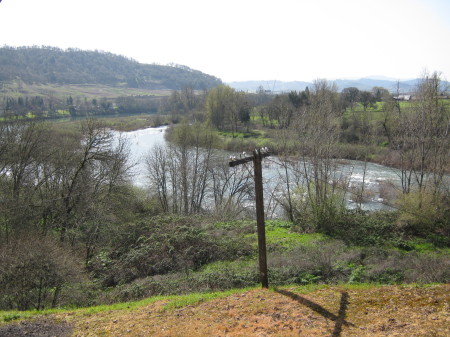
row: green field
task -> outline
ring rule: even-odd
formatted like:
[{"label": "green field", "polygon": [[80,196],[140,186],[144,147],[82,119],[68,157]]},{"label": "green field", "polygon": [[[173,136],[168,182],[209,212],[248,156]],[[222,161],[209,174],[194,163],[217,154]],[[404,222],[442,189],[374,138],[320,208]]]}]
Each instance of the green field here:
[{"label": "green field", "polygon": [[64,99],[70,96],[74,99],[78,98],[92,100],[92,99],[107,98],[111,99],[121,96],[168,96],[171,91],[169,90],[154,90],[140,89],[121,87],[116,87],[94,84],[95,85],[83,84],[78,85],[76,84],[61,85],[55,84],[28,84],[16,81],[11,83],[6,83],[0,84],[0,99],[3,97],[12,97],[16,98],[22,96],[38,96],[53,97],[59,99]]}]

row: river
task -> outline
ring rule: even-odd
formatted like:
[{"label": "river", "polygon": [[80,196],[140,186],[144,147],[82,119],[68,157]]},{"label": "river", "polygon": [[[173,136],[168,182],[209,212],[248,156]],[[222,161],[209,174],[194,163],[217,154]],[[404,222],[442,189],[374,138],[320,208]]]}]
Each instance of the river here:
[{"label": "river", "polygon": [[146,169],[144,159],[145,157],[154,146],[159,144],[164,145],[165,144],[164,133],[168,126],[163,126],[156,128],[149,128],[120,133],[129,141],[131,157],[131,162],[136,163],[132,170],[133,181],[133,185],[144,188],[147,184],[146,179]]},{"label": "river", "polygon": [[[372,163],[365,163],[360,161],[342,160],[337,163],[338,174],[344,179],[348,181],[348,185],[356,190],[360,188],[364,178],[364,188],[366,192],[366,197],[361,205],[362,209],[367,210],[374,210],[389,209],[383,198],[383,191],[387,189],[394,190],[399,190],[400,183],[399,170],[381,165]],[[144,160],[145,155],[157,144],[165,145],[164,133],[167,127],[161,127],[157,128],[150,128],[121,133],[129,140],[132,161],[137,163],[132,172],[133,176],[133,182],[136,186],[144,188],[147,184],[146,171]],[[263,167],[263,175],[266,181],[265,194],[265,200],[278,183],[274,182],[278,177],[282,176],[283,172],[279,168],[276,157],[269,160],[266,157]],[[355,208],[359,206],[358,202],[354,200],[355,194],[347,193],[346,198],[346,204],[348,208]],[[224,156],[228,157],[230,155],[224,152]]]}]

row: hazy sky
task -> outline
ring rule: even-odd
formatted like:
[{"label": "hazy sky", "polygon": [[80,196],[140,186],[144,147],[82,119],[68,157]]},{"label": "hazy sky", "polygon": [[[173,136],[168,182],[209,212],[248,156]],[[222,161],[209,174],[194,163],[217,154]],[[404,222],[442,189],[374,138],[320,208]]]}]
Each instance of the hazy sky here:
[{"label": "hazy sky", "polygon": [[444,79],[450,80],[450,0],[229,0],[225,1],[197,0],[0,0],[0,46],[48,46],[106,51],[130,57],[142,63],[179,63],[218,77],[227,82],[245,80],[276,80],[280,81],[349,78],[381,75],[396,79],[418,78],[424,70],[441,72]]}]

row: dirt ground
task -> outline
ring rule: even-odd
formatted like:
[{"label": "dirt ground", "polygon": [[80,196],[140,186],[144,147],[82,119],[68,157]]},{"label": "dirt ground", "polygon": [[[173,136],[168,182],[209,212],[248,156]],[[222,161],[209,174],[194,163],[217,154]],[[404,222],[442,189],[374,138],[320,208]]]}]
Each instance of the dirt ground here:
[{"label": "dirt ground", "polygon": [[46,319],[37,319],[39,320],[26,321],[22,321],[18,323],[11,324],[4,326],[0,326],[0,337],[21,337],[25,336],[30,337],[67,337],[72,335],[72,327],[65,323],[59,323],[52,320]]},{"label": "dirt ground", "polygon": [[[147,306],[126,310],[111,310],[93,314],[70,312],[61,313],[47,318],[58,320],[60,328],[73,330],[60,330],[67,335],[57,334],[53,336],[80,336],[284,336],[431,336],[450,336],[450,284],[422,287],[406,286],[358,287],[332,286],[305,293],[300,287],[285,288],[278,290],[255,290],[239,293],[223,298],[202,302],[176,309],[165,309],[166,301],[155,302]],[[28,334],[25,336],[52,336],[49,334]]]}]

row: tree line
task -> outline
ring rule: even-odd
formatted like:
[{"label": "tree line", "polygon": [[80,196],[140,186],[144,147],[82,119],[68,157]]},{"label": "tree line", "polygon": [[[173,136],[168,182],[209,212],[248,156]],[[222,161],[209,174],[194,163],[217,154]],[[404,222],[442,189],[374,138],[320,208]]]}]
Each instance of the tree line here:
[{"label": "tree line", "polygon": [[155,96],[121,96],[114,98],[110,98],[102,97],[89,99],[86,97],[73,97],[70,95],[64,98],[58,98],[54,96],[29,96],[25,95],[16,97],[10,96],[4,96],[0,102],[0,116],[7,117],[13,116],[32,119],[54,119],[66,117],[79,117],[112,115],[147,114],[156,114],[163,111],[163,98]]},{"label": "tree line", "polygon": [[14,116],[24,118],[52,119],[70,116],[77,117],[97,116],[118,114],[122,115],[139,114],[153,114],[170,115],[176,120],[180,117],[196,111],[201,111],[208,91],[204,90],[200,91],[195,89],[191,86],[187,86],[179,90],[171,90],[167,96],[145,95],[119,96],[114,98],[100,97],[89,98],[87,97],[71,95],[63,97],[57,97],[53,95],[6,95],[0,98],[0,117],[9,117]]}]

